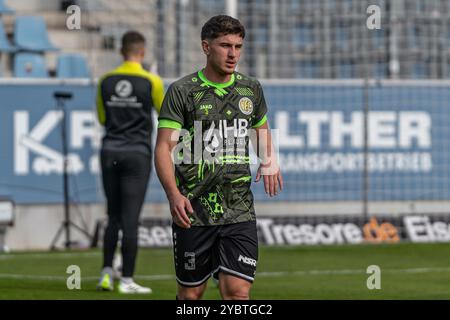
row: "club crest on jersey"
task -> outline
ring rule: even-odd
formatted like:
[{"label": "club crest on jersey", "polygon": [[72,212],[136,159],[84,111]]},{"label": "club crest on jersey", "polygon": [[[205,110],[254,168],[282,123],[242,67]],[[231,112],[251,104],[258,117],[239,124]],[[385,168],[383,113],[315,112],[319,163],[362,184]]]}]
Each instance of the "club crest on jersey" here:
[{"label": "club crest on jersey", "polygon": [[239,107],[240,111],[246,115],[250,115],[253,111],[253,103],[249,98],[245,97],[244,97],[239,100]]}]

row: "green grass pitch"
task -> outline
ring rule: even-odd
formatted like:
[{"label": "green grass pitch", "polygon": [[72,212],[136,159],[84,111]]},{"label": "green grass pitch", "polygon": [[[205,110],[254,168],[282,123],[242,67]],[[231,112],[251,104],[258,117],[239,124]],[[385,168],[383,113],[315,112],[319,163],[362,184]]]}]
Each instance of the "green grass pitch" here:
[{"label": "green grass pitch", "polygon": [[[256,278],[251,293],[251,299],[450,299],[450,244],[418,244],[405,243],[392,245],[301,246],[297,247],[261,247]],[[135,278],[139,283],[152,287],[153,293],[149,295],[122,295],[115,292],[97,292],[95,288],[101,261],[101,250],[40,253],[40,252],[0,254],[0,299],[171,299],[175,299],[176,285],[174,274],[172,250],[168,249],[140,249],[138,258]],[[68,290],[66,284],[67,275],[66,270],[69,265],[78,265],[81,269],[81,290]],[[366,285],[369,276],[366,272],[368,265],[378,265],[381,269],[381,289],[369,290]],[[210,279],[204,299],[220,299],[218,289]]]}]

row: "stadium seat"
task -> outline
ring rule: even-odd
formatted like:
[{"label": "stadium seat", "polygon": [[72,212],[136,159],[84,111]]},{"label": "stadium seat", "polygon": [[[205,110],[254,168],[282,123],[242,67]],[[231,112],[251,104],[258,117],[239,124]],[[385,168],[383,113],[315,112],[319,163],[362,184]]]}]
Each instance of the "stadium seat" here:
[{"label": "stadium seat", "polygon": [[42,55],[35,53],[17,53],[14,58],[14,77],[33,78],[47,78],[48,74],[44,57]]},{"label": "stadium seat", "polygon": [[418,62],[413,66],[412,70],[413,72],[412,76],[417,79],[422,79],[427,78],[427,63],[425,62]]},{"label": "stadium seat", "polygon": [[15,11],[11,9],[5,4],[4,0],[0,0],[0,15],[5,14],[13,14],[14,12]]},{"label": "stadium seat", "polygon": [[47,51],[58,51],[59,49],[54,46],[49,40],[47,29],[44,19],[42,17],[34,16],[21,16],[16,18],[15,25],[14,42],[18,49],[23,50],[42,52]]},{"label": "stadium seat", "polygon": [[16,48],[12,46],[6,36],[6,35],[3,24],[0,20],[0,52],[12,52],[16,51]]},{"label": "stadium seat", "polygon": [[374,76],[379,79],[380,78],[386,78],[387,70],[387,63],[383,62],[379,62],[374,65]]},{"label": "stadium seat", "polygon": [[70,54],[65,54],[58,57],[56,75],[59,78],[88,78],[91,76],[90,73],[86,58],[82,55]]},{"label": "stadium seat", "polygon": [[313,29],[308,26],[300,26],[294,29],[294,42],[297,48],[305,49],[313,44]]},{"label": "stadium seat", "polygon": [[353,75],[354,73],[354,65],[353,65],[350,63],[346,64],[339,64],[338,68],[337,77],[340,78],[346,78],[346,79],[354,77]]},{"label": "stadium seat", "polygon": [[304,61],[300,63],[299,64],[296,69],[296,77],[301,78],[311,79],[312,78],[318,78],[319,67],[317,63],[318,62],[310,61]]}]

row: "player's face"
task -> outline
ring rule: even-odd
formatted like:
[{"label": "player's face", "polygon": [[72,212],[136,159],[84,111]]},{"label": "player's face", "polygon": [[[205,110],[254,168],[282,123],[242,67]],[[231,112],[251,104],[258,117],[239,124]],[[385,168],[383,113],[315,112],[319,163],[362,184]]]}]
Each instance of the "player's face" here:
[{"label": "player's face", "polygon": [[203,45],[203,49],[207,56],[207,62],[214,70],[220,74],[231,74],[233,73],[240,58],[242,46],[243,46],[243,40],[241,36],[236,34],[227,34],[229,35],[224,35],[209,41],[204,40]]}]

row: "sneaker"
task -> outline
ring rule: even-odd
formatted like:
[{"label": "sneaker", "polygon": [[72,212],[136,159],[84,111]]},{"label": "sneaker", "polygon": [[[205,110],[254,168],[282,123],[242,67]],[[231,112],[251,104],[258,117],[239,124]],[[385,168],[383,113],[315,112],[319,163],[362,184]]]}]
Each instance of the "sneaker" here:
[{"label": "sneaker", "polygon": [[97,286],[97,290],[104,291],[112,291],[114,290],[113,279],[111,274],[109,273],[102,273],[102,275]]},{"label": "sneaker", "polygon": [[151,288],[145,287],[139,285],[133,281],[129,283],[124,283],[122,280],[119,284],[118,289],[119,293],[128,294],[148,294],[152,293],[152,292]]}]

